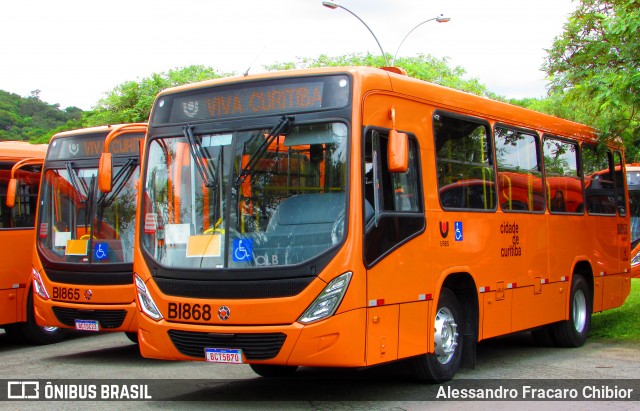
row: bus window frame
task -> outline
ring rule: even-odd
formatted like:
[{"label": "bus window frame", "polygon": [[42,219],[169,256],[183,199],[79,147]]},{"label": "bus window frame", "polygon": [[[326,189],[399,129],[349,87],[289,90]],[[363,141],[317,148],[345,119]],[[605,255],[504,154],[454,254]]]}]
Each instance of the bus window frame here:
[{"label": "bus window frame", "polygon": [[[597,143],[585,142],[581,143],[580,159],[583,177],[583,186],[585,207],[584,208],[587,215],[607,217],[615,217],[619,215],[619,213],[616,195],[615,168],[615,163],[612,150],[608,147],[601,148]],[[590,212],[587,206],[587,184],[586,186],[587,179],[584,168],[583,159],[585,149],[594,150],[597,152],[599,150],[604,150],[607,158],[608,166],[611,179],[610,181],[612,186],[611,191],[614,198],[614,206],[616,210],[614,213],[594,212]]]},{"label": "bus window frame", "polygon": [[[493,123],[492,134],[495,167],[496,171],[496,184],[497,206],[502,212],[509,213],[539,214],[543,214],[546,212],[548,203],[547,194],[545,187],[544,167],[542,151],[542,137],[540,132],[534,129],[530,129],[516,126],[507,123],[499,122]],[[542,195],[545,207],[541,210],[511,210],[503,208],[500,203],[499,193],[498,192],[501,188],[499,181],[499,173],[501,173],[499,168],[496,141],[496,128],[501,128],[510,131],[531,135],[535,141],[537,167],[539,172],[542,185]]]},{"label": "bus window frame", "polygon": [[[546,192],[546,210],[552,215],[585,215],[586,211],[584,202],[585,200],[583,168],[582,166],[581,139],[572,139],[554,134],[544,133],[541,138],[541,149],[544,183],[544,189],[547,190],[547,185],[548,179],[557,176],[547,176],[546,165],[544,158],[544,144],[547,139],[553,139],[576,146],[577,149],[576,154],[576,158],[577,178],[581,185],[582,211],[570,212],[552,210],[550,206],[552,199]],[[565,178],[568,176],[564,175],[561,177]]]},{"label": "bus window frame", "polygon": [[[435,175],[438,199],[438,203],[443,211],[454,212],[471,212],[494,213],[498,210],[497,183],[497,171],[495,155],[495,148],[492,123],[485,118],[468,115],[446,110],[437,109],[431,114],[432,126],[433,149],[434,155],[433,157],[435,169]],[[440,187],[438,172],[438,159],[437,138],[435,128],[435,123],[434,118],[439,115],[452,118],[458,120],[466,121],[486,127],[487,132],[486,137],[486,141],[488,145],[487,152],[490,156],[489,161],[489,167],[493,172],[493,178],[490,180],[482,180],[489,183],[493,188],[493,208],[475,208],[453,207],[443,206],[440,191],[444,187]]]}]

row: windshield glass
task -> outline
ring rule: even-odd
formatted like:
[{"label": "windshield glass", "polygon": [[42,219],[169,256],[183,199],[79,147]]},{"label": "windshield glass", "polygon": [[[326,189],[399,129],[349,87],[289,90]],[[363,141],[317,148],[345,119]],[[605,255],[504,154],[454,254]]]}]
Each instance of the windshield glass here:
[{"label": "windshield glass", "polygon": [[346,169],[347,126],[342,123],[299,125],[283,119],[275,128],[202,135],[186,128],[184,135],[152,140],[149,144],[144,196],[142,247],[160,264],[170,267],[195,268],[238,268],[295,265],[316,257],[341,242],[344,234]]},{"label": "windshield glass", "polygon": [[97,167],[77,167],[71,162],[65,162],[63,167],[46,169],[43,178],[43,187],[39,217],[38,234],[39,250],[48,261],[87,264],[114,264],[131,263],[133,259],[133,245],[136,202],[136,182],[139,177],[139,168],[136,160],[113,166],[113,175],[120,175],[121,179],[114,179],[114,186],[112,192],[104,195],[97,188]]},{"label": "windshield glass", "polygon": [[631,220],[631,243],[633,249],[640,241],[640,190],[633,189],[629,189],[630,214]]}]

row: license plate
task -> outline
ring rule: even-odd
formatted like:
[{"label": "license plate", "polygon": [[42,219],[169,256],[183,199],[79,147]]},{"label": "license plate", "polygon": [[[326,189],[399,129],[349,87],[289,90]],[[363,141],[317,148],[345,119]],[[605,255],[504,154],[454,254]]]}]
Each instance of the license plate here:
[{"label": "license plate", "polygon": [[75,326],[76,330],[87,331],[99,331],[99,324],[97,320],[75,320]]},{"label": "license plate", "polygon": [[227,349],[209,348],[205,348],[205,357],[206,361],[211,362],[224,363],[243,364],[242,355],[242,349]]}]

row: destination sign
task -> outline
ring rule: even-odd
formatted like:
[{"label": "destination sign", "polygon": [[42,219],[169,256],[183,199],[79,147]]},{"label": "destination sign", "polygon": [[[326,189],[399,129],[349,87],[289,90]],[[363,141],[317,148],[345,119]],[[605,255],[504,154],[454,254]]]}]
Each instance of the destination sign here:
[{"label": "destination sign", "polygon": [[[59,138],[52,141],[47,155],[47,160],[70,160],[88,158],[99,158],[103,150],[104,142],[107,132],[103,133],[91,134]],[[128,133],[119,136],[112,140],[109,146],[109,151],[115,156],[139,156],[139,142],[144,139],[144,133]]]},{"label": "destination sign", "polygon": [[345,107],[349,102],[349,81],[346,75],[336,75],[338,76],[310,77],[263,82],[239,83],[217,87],[208,87],[201,90],[185,92],[162,97],[156,103],[152,117],[151,123],[155,125],[163,123],[186,123],[196,120],[211,120],[273,114],[287,114],[320,109]]}]

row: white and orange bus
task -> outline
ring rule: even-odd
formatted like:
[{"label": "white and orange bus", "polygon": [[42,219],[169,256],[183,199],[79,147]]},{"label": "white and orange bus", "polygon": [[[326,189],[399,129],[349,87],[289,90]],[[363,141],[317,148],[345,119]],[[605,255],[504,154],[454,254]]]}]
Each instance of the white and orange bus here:
[{"label": "white and orange bus", "polygon": [[[29,279],[31,272],[31,264],[34,239],[34,226],[42,165],[47,148],[47,144],[31,144],[27,142],[11,141],[1,141],[0,146],[0,242],[2,246],[2,257],[0,261],[0,324],[14,341],[42,344],[57,342],[62,338],[63,332],[56,327],[41,327],[37,325],[33,312],[33,304]],[[14,195],[7,195],[10,190]]]},{"label": "white and orange bus", "polygon": [[291,71],[209,81],[165,90],[158,95],[152,110],[143,156],[138,231],[134,259],[141,355],[145,357],[249,364],[261,376],[276,376],[292,372],[299,366],[363,367],[406,358],[420,379],[442,381],[452,378],[461,366],[473,366],[477,341],[523,330],[535,330],[536,336],[559,346],[582,346],[589,332],[592,313],[620,306],[629,292],[629,221],[622,150],[620,146],[599,147],[593,130],[583,125],[409,78],[402,69],[324,68]]},{"label": "white and orange bus", "polygon": [[640,277],[640,163],[632,163],[626,165],[627,179],[630,206],[631,230],[631,271],[632,277]]},{"label": "white and orange bus", "polygon": [[[59,133],[52,137],[44,164],[36,233],[36,245],[33,260],[34,303],[38,324],[93,332],[102,331],[125,332],[132,341],[137,341],[137,325],[135,319],[135,294],[132,279],[133,244],[139,172],[139,159],[140,143],[144,138],[147,124],[126,124],[126,125],[94,127]],[[105,146],[113,158],[113,186],[111,192],[103,193],[98,188],[98,163]]]}]

